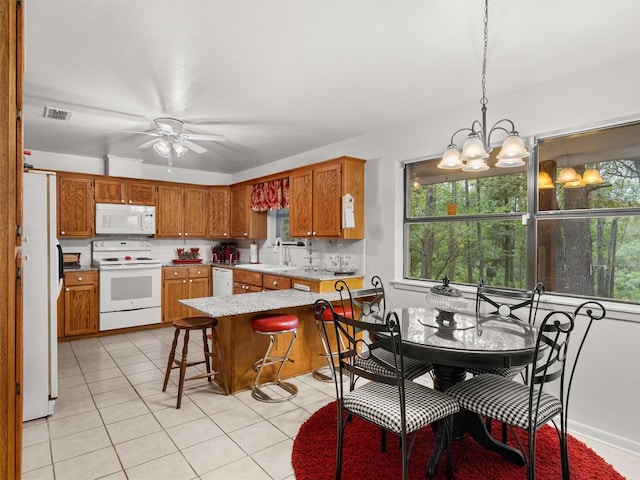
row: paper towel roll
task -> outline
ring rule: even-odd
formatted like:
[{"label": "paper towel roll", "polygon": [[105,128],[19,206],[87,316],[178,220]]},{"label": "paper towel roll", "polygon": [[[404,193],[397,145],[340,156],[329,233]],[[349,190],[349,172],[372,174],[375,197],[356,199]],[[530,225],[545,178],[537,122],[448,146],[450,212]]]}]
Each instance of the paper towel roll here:
[{"label": "paper towel roll", "polygon": [[258,263],[258,247],[256,243],[255,242],[250,245],[250,263],[254,264]]}]

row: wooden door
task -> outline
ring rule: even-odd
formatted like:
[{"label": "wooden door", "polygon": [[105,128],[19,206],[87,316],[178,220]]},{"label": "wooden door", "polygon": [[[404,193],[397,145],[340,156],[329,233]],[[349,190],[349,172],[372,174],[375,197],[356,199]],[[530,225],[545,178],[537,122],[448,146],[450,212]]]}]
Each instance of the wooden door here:
[{"label": "wooden door", "polygon": [[183,187],[183,233],[185,238],[205,237],[207,228],[208,218],[207,210],[208,206],[208,192],[206,187]]},{"label": "wooden door", "polygon": [[[188,298],[194,298],[211,297],[212,294],[210,281],[208,277],[190,277],[188,282],[189,287]],[[185,307],[187,311],[189,316],[202,316],[203,314],[189,307]]]},{"label": "wooden door", "polygon": [[188,292],[189,290],[187,278],[177,278],[175,279],[169,279],[164,281],[162,295],[162,312],[163,322],[170,323],[180,318],[182,318],[188,315],[187,308],[177,301],[179,300],[188,298]]},{"label": "wooden door", "polygon": [[122,180],[114,179],[94,179],[94,187],[95,191],[94,196],[96,203],[112,203],[121,204],[125,203],[126,197],[125,184]]},{"label": "wooden door", "polygon": [[141,181],[127,181],[127,201],[129,204],[140,205],[147,205],[152,206],[156,205],[156,186],[153,182]]},{"label": "wooden door", "polygon": [[313,229],[317,237],[340,237],[342,233],[341,223],[342,217],[341,206],[342,195],[341,168],[341,164],[337,163],[316,168],[313,172]]},{"label": "wooden door", "polygon": [[228,187],[209,187],[208,192],[209,196],[208,209],[208,229],[207,236],[215,238],[227,238],[230,234],[229,226],[230,208],[230,193]]},{"label": "wooden door", "polygon": [[183,190],[182,186],[168,185],[160,185],[158,188],[156,223],[156,228],[157,236],[162,237],[182,237],[183,229],[183,197],[182,199]]},{"label": "wooden door", "polygon": [[80,285],[65,287],[64,296],[65,315],[64,316],[64,336],[68,336],[98,332],[98,327],[97,323],[98,315],[97,301],[98,303],[97,289],[95,284]]},{"label": "wooden door", "polygon": [[289,221],[290,237],[308,237],[313,235],[313,212],[312,208],[313,190],[313,174],[312,170],[307,170],[294,173],[289,176],[290,194]]},{"label": "wooden door", "polygon": [[62,238],[70,238],[74,237],[83,238],[94,236],[95,212],[95,208],[93,186],[93,179],[87,178],[58,175],[57,180],[58,202],[57,206],[58,222],[58,235]]}]

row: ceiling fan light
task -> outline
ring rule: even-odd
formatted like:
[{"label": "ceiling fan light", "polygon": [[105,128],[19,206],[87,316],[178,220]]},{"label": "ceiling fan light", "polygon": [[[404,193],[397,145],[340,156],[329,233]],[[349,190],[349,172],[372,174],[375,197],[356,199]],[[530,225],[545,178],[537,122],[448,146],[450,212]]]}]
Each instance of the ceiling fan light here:
[{"label": "ceiling fan light", "polygon": [[566,167],[561,169],[557,179],[556,178],[556,183],[575,182],[579,180],[579,176],[573,167]]},{"label": "ceiling fan light", "polygon": [[462,170],[468,172],[474,172],[488,170],[489,167],[482,158],[477,158],[475,159],[469,160],[465,166]]},{"label": "ceiling fan light", "polygon": [[464,164],[460,158],[460,152],[458,151],[456,146],[452,144],[447,149],[443,155],[442,159],[438,165],[438,168],[443,169],[458,169],[463,168]]},{"label": "ceiling fan light", "polygon": [[185,154],[188,150],[185,146],[180,143],[173,143],[173,147],[175,154],[179,157]]},{"label": "ceiling fan light", "polygon": [[159,155],[166,158],[170,157],[171,153],[171,145],[165,140],[161,140],[153,144],[153,147],[156,152]]},{"label": "ceiling fan light", "polygon": [[463,145],[463,149],[460,158],[463,161],[469,161],[477,159],[485,159],[489,157],[489,155],[486,151],[484,146],[477,134],[471,134],[468,138]]},{"label": "ceiling fan light", "polygon": [[[504,141],[500,152],[497,157],[500,160],[512,160],[525,158],[529,156],[529,153],[525,147],[522,139],[516,131],[511,131]],[[520,163],[524,165],[524,162]]]}]

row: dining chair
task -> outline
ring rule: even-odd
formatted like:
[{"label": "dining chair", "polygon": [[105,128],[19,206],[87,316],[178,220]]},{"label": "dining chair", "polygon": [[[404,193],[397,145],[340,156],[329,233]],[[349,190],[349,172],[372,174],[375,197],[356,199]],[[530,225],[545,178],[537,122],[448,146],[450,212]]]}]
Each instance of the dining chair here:
[{"label": "dining chair", "polygon": [[[512,432],[516,427],[527,431],[528,444],[526,449],[514,431],[514,436],[527,464],[527,479],[535,480],[536,433],[538,429],[550,421],[557,431],[560,442],[560,455],[563,480],[570,480],[567,437],[567,423],[571,386],[581,352],[594,320],[599,320],[605,317],[607,311],[601,303],[594,301],[585,301],[572,312],[554,311],[546,315],[539,328],[530,375],[525,385],[494,374],[481,374],[451,387],[445,392],[457,399],[463,409],[496,419],[510,426]],[[569,349],[570,337],[575,336],[580,338],[577,350],[571,355]],[[552,381],[559,381],[556,396],[543,389]],[[581,334],[575,330],[576,322],[586,315],[587,322]],[[572,365],[568,379],[566,374],[568,356],[572,357]],[[555,420],[555,416],[559,416],[559,423]]]},{"label": "dining chair", "polygon": [[[386,314],[386,297],[383,283],[379,276],[372,276],[371,283],[374,294],[360,299],[354,297],[347,283],[343,280],[338,280],[335,284],[336,291],[340,293],[340,304],[338,308],[333,308],[337,313],[344,312],[355,312],[355,319],[361,321],[367,319],[384,318]],[[413,380],[423,375],[433,371],[433,364],[416,358],[404,357],[404,374],[406,379]],[[356,359],[360,367],[382,375],[386,373],[384,366],[367,358]],[[375,353],[377,357],[385,360],[386,364],[392,364],[392,351],[381,349]],[[357,376],[350,378],[355,383]]]},{"label": "dining chair", "polygon": [[[541,295],[544,293],[544,285],[539,281],[532,290],[523,290],[495,287],[485,285],[481,277],[477,286],[475,309],[477,314],[482,314],[491,316],[495,315],[520,321],[525,321],[529,324],[534,324]],[[474,367],[467,369],[471,374],[476,375],[488,373],[498,375],[512,380],[520,374],[526,382],[526,367],[522,366],[516,367]],[[507,444],[507,430],[506,425],[502,424],[502,442]],[[487,417],[486,422],[487,429],[491,433],[491,418]]]},{"label": "dining chair", "polygon": [[[343,316],[334,312],[331,304],[325,300],[317,300],[313,310],[322,311],[329,309],[333,311],[335,334],[345,340],[344,344],[336,342],[338,365],[334,367],[334,373],[337,401],[337,427],[336,480],[341,480],[343,454],[344,432],[353,415],[400,436],[402,456],[402,479],[407,480],[410,455],[418,430],[432,423],[438,439],[444,438],[446,446],[446,478],[452,479],[451,450],[453,415],[460,410],[457,403],[451,396],[406,379],[399,319],[395,311],[390,312],[386,317],[364,318],[357,319]],[[342,377],[346,374],[369,380],[360,386],[345,385]],[[380,369],[364,368],[359,360],[366,360],[368,365],[375,363]],[[391,356],[380,357],[380,352],[391,352]],[[409,434],[413,434],[409,442]],[[386,451],[383,444],[381,450]]]}]

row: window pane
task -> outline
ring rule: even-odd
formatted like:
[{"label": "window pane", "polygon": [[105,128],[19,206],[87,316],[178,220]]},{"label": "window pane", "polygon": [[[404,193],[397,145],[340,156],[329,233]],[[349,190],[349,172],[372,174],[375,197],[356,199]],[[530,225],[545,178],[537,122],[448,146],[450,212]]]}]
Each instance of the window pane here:
[{"label": "window pane", "polygon": [[408,271],[404,277],[415,279],[440,280],[447,275],[453,282],[475,284],[482,276],[487,284],[525,289],[525,228],[519,220],[486,220],[465,222],[456,221],[450,222],[408,223],[407,234],[409,241]]},{"label": "window pane", "polygon": [[560,210],[629,208],[640,207],[640,140],[640,123],[624,126],[604,129],[562,137],[540,140],[538,149],[539,161],[538,185],[539,189],[539,211]]},{"label": "window pane", "polygon": [[[409,199],[407,217],[414,218],[454,215],[470,215],[526,212],[527,188],[524,167],[511,169],[491,168],[487,171],[475,173],[437,169],[439,160],[416,163],[407,166],[407,188]],[[493,158],[489,158],[489,164],[493,163]]]},{"label": "window pane", "polygon": [[544,283],[546,290],[561,293],[617,299],[636,302],[640,301],[640,260],[638,245],[640,237],[640,217],[628,216],[561,219],[545,219],[537,221],[537,263],[538,279]]}]

